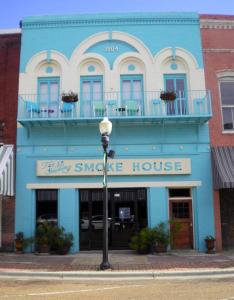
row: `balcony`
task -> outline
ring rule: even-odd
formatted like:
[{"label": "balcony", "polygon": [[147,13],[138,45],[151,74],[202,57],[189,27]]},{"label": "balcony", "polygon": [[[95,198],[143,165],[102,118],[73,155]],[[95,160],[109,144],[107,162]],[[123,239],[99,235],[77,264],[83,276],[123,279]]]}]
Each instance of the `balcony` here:
[{"label": "balcony", "polygon": [[48,97],[40,97],[45,100],[38,101],[40,95],[19,95],[18,120],[23,126],[47,125],[76,123],[85,122],[97,122],[105,116],[107,116],[113,121],[130,122],[148,122],[171,123],[205,123],[210,119],[212,114],[211,109],[211,104],[210,93],[207,91],[191,91],[187,92],[186,97],[182,97],[178,91],[177,98],[173,101],[165,101],[160,99],[160,91],[155,92],[144,92],[144,97],[139,97],[139,94],[136,93],[134,100],[126,97],[118,92],[103,93],[102,95],[89,94],[87,95],[83,94],[79,96],[79,101],[74,103],[65,103],[61,101],[61,97],[52,97],[50,94],[50,100],[47,100]]}]

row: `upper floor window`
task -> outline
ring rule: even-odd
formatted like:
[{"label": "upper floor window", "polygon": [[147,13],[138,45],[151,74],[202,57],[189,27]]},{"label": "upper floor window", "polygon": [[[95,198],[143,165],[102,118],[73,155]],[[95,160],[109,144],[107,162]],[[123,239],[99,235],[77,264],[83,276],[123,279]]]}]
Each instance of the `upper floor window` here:
[{"label": "upper floor window", "polygon": [[60,82],[59,77],[41,77],[39,78],[38,79],[38,100],[41,110],[41,112],[46,114],[52,116],[56,117],[58,113],[59,100],[59,84]]},{"label": "upper floor window", "polygon": [[176,94],[176,99],[175,101],[171,101],[166,104],[167,108],[167,113],[168,115],[181,114],[186,114],[188,110],[187,92],[186,81],[186,74],[165,74],[164,77],[164,89],[167,91],[174,91]]},{"label": "upper floor window", "polygon": [[143,105],[144,101],[143,97],[144,93],[143,86],[143,76],[141,75],[121,75],[121,105],[126,108],[128,116],[129,115],[141,114],[143,110]]},{"label": "upper floor window", "polygon": [[105,113],[105,106],[103,100],[103,76],[99,75],[100,76],[81,76],[80,81],[81,79],[81,112],[82,116],[98,116],[102,117]]},{"label": "upper floor window", "polygon": [[232,78],[225,78],[221,79],[220,84],[221,105],[222,107],[223,127],[224,130],[226,131],[230,130],[234,130],[234,77]]}]

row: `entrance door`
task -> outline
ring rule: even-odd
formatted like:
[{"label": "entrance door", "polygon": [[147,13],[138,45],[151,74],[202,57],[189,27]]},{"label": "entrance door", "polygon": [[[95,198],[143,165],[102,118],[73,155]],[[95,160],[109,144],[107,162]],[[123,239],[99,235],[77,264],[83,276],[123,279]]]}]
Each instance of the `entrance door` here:
[{"label": "entrance door", "polygon": [[[170,230],[172,234],[172,248],[175,249],[184,249],[193,248],[193,243],[192,210],[192,201],[190,200],[170,200],[170,219],[174,221],[175,222],[172,222]],[[175,233],[173,235],[173,229],[176,228],[178,226],[177,230],[175,229]]]},{"label": "entrance door", "polygon": [[[109,249],[125,249],[129,248],[129,244],[132,236],[140,229],[147,226],[147,216],[146,193],[146,189],[109,189],[108,194],[108,217]],[[103,249],[102,248],[103,216],[102,217],[103,199],[103,190],[80,190],[80,246],[81,250]]]}]

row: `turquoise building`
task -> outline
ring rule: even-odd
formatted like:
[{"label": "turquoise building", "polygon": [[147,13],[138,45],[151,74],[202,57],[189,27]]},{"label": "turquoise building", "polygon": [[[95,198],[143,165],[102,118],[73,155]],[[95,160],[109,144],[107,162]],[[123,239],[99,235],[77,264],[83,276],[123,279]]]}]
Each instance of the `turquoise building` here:
[{"label": "turquoise building", "polygon": [[181,229],[174,241],[174,247],[178,249],[190,248],[204,250],[204,236],[214,234],[214,218],[212,197],[210,150],[208,121],[211,117],[211,101],[209,92],[205,90],[205,84],[198,15],[194,13],[134,13],[130,14],[103,14],[27,17],[22,20],[22,39],[19,88],[17,142],[16,231],[23,231],[26,236],[33,236],[37,225],[47,219],[56,222],[74,235],[73,253],[85,249],[102,249],[102,163],[103,153],[98,126],[103,117],[108,117],[113,125],[109,147],[116,152],[115,159],[108,159],[109,215],[109,248],[114,249],[128,248],[131,236],[140,228],[147,226],[152,227],[160,222],[174,219],[181,223]]}]

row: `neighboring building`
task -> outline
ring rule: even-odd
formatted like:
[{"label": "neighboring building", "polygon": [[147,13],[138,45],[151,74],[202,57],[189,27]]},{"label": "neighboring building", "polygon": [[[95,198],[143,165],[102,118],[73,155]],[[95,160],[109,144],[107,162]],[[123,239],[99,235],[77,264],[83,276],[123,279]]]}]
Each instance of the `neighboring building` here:
[{"label": "neighboring building", "polygon": [[[27,237],[34,235],[36,224],[46,219],[56,221],[75,236],[73,252],[83,249],[97,249],[102,247],[102,149],[98,125],[104,116],[108,116],[113,124],[113,131],[110,137],[110,148],[116,151],[116,158],[109,162],[109,224],[110,230],[109,247],[116,249],[128,247],[130,238],[136,230],[145,226],[152,226],[172,218],[181,223],[182,229],[174,241],[175,248],[192,248],[204,251],[204,239],[206,235],[214,235],[214,218],[208,121],[211,117],[210,95],[205,89],[205,83],[199,23],[199,16],[195,13],[135,13],[131,14],[112,14],[30,17],[23,19],[20,71],[17,142],[16,227],[16,231],[23,231]],[[79,94],[79,102],[63,103],[61,93],[69,91]],[[176,90],[176,101],[164,101],[160,99],[160,90]]]},{"label": "neighboring building", "polygon": [[0,251],[13,250],[14,244],[14,220],[15,208],[14,185],[14,148],[16,144],[16,124],[17,110],[18,88],[19,67],[20,53],[20,30],[0,30],[0,91],[1,89],[0,98]]},{"label": "neighboring building", "polygon": [[205,68],[206,86],[211,92],[212,96],[213,118],[209,121],[210,129],[210,134],[212,149],[214,177],[214,199],[215,217],[216,239],[216,245],[218,250],[229,247],[234,247],[234,16],[210,15],[201,15],[201,30]]}]

